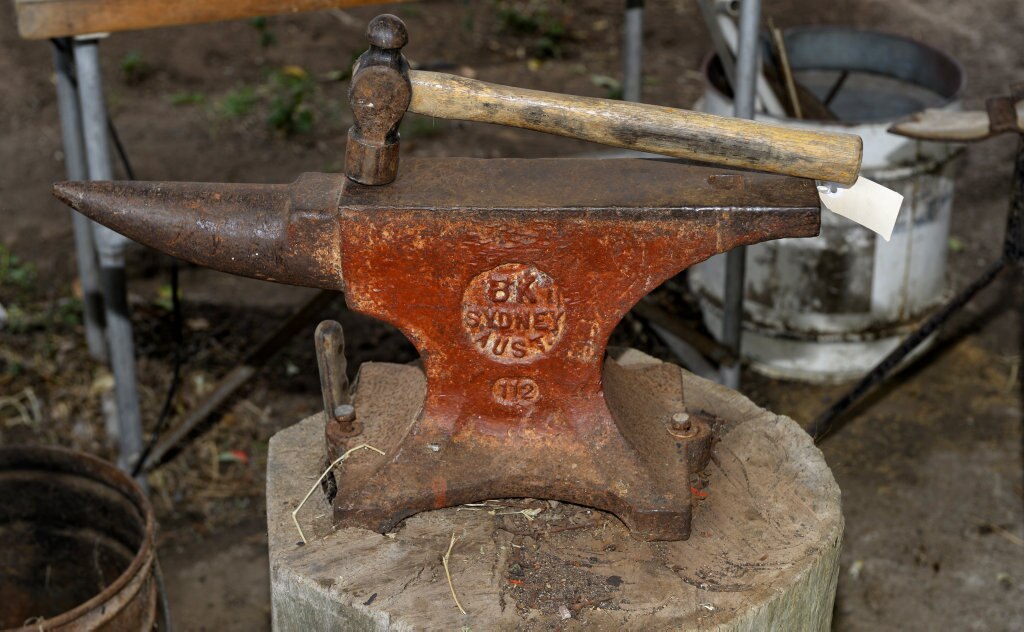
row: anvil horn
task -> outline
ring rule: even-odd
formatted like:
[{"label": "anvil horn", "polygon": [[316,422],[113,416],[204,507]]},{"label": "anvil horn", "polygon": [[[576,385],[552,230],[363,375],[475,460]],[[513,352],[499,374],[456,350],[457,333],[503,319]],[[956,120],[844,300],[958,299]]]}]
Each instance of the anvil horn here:
[{"label": "anvil horn", "polygon": [[341,257],[336,213],[344,177],[325,174],[305,174],[289,185],[155,182],[62,182],[54,185],[53,192],[58,199],[97,222],[138,242],[183,260],[229,273],[282,283],[338,290],[342,289]]}]

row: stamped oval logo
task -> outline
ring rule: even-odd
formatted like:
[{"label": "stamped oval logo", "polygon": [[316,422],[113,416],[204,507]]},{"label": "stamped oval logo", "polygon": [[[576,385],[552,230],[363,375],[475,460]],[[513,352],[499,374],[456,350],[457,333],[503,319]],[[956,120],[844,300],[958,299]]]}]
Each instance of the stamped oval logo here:
[{"label": "stamped oval logo", "polygon": [[464,329],[476,350],[493,360],[508,364],[528,363],[547,354],[556,347],[564,331],[566,315],[560,288],[551,277],[534,266],[520,263],[507,263],[479,274],[469,284],[464,292],[462,313]]}]

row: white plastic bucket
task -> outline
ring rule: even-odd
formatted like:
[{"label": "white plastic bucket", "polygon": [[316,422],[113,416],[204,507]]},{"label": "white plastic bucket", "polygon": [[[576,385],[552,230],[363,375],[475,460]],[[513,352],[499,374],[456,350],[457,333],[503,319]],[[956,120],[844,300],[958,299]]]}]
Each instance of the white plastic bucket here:
[{"label": "white plastic bucket", "polygon": [[[875,32],[831,27],[814,27],[786,31],[787,52],[798,81],[823,99],[844,70],[850,74],[830,106],[842,122],[780,121],[814,129],[858,133],[864,140],[863,175],[905,195],[890,243],[842,217],[823,210],[820,237],[808,239],[784,239],[748,247],[742,351],[754,369],[771,376],[819,382],[839,381],[860,377],[891,351],[902,337],[943,300],[956,151],[952,146],[914,141],[885,132],[893,121],[930,106],[958,110],[964,75],[958,63],[940,51],[910,39]],[[721,335],[725,256],[719,255],[690,269],[689,283],[699,298],[705,323],[716,337]],[[706,87],[700,108],[709,113],[732,115],[732,97],[724,91],[720,65],[713,55],[704,66]]]}]

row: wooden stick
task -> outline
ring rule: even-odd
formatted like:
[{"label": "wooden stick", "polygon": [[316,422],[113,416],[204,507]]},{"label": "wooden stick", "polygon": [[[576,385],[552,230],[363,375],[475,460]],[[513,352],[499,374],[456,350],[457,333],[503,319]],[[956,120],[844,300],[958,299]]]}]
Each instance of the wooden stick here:
[{"label": "wooden stick", "polygon": [[453,599],[460,612],[465,616],[467,613],[459,601],[450,575],[449,562],[451,553],[454,545],[457,539],[453,530],[447,551],[442,557],[442,561],[445,574],[451,593]]},{"label": "wooden stick", "polygon": [[409,111],[439,118],[495,123],[591,141],[611,146],[722,165],[827,181],[850,186],[858,178],[862,154],[862,141],[858,135],[829,133],[736,119],[665,107],[512,88],[451,75],[422,71],[411,71],[412,95]]},{"label": "wooden stick", "polygon": [[800,119],[804,118],[791,67],[788,58],[788,54],[785,45],[784,35],[781,30],[775,26],[773,21],[769,18],[769,27],[778,56],[786,90],[792,106],[792,110],[795,118]]},{"label": "wooden stick", "polygon": [[307,544],[308,542],[297,519],[297,515],[300,510],[312,495],[317,488],[323,481],[331,470],[345,460],[349,455],[358,450],[365,449],[371,450],[381,455],[386,455],[383,451],[371,445],[364,443],[349,449],[329,465],[327,467],[312,486],[300,503],[294,509],[291,514],[292,519],[301,539],[303,544]]},{"label": "wooden stick", "polygon": [[174,0],[167,2],[157,2],[153,0],[15,0],[20,36],[27,39],[40,39],[106,32],[134,30],[309,11],[383,3],[396,0]]}]

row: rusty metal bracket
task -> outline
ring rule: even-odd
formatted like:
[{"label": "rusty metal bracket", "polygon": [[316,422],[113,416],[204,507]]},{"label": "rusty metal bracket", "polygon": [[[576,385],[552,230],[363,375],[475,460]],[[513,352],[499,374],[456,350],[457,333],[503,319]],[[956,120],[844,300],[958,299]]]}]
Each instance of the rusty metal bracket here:
[{"label": "rusty metal bracket", "polygon": [[329,461],[333,461],[341,455],[349,438],[359,435],[362,429],[355,416],[355,409],[352,405],[347,374],[347,361],[345,355],[345,342],[342,326],[336,321],[328,320],[320,323],[315,332],[315,343],[324,407],[324,414],[326,421],[325,431]]},{"label": "rusty metal bracket", "polygon": [[1021,129],[1018,121],[1017,104],[1020,100],[1019,98],[1005,97],[990,98],[986,100],[986,111],[989,117],[989,127],[991,136],[1006,132],[1020,133]]}]

